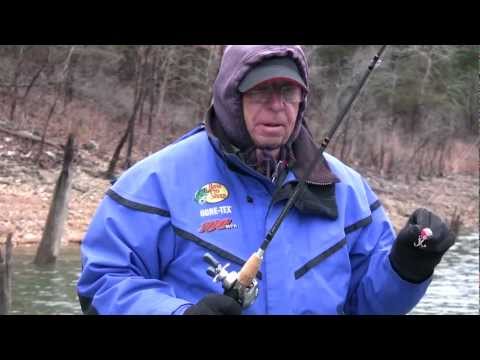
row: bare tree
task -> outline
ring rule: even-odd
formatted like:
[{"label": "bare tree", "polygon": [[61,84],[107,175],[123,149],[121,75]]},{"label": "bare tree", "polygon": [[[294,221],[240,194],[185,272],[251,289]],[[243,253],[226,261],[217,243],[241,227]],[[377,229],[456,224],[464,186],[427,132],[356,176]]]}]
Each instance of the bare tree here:
[{"label": "bare tree", "polygon": [[[330,149],[333,153],[348,162],[354,160],[360,166],[370,166],[384,174],[395,173],[406,167],[412,151],[432,129],[441,128],[450,136],[470,143],[478,128],[478,46],[427,46],[392,45],[386,53],[382,63],[369,80],[344,126],[344,131],[338,134]],[[114,152],[111,161],[113,166],[125,156],[125,166],[131,166],[138,139],[142,139],[140,151],[146,155],[174,137],[202,119],[204,112],[212,102],[212,86],[225,45],[168,46],[162,45],[140,46],[101,46],[89,48],[87,53],[112,61],[102,61],[101,77],[109,77],[105,84],[111,84],[119,90],[102,97],[102,102],[94,98],[102,87],[93,81],[76,82],[77,87],[90,100],[96,100],[102,116],[112,109],[112,118],[123,104],[125,93],[132,91],[134,97],[126,103],[128,115],[114,146],[119,146],[119,152]],[[308,114],[310,127],[317,140],[321,139],[347,96],[348,86],[356,83],[355,78],[369,61],[376,46],[305,45],[310,67],[310,84]],[[16,125],[20,125],[20,108],[26,109],[26,101],[37,88],[44,91],[43,77],[49,77],[53,61],[40,62],[46,53],[18,46],[2,49],[2,56],[9,54],[11,66],[8,72],[0,68],[6,101],[2,111],[13,114]],[[78,89],[68,85],[73,78],[70,70],[62,88],[51,91],[39,134],[45,140],[59,111],[62,100],[66,106],[72,89]],[[448,150],[437,151],[433,143],[419,149],[430,153],[424,156],[419,153],[411,161],[429,162],[424,174],[441,174],[440,164],[451,155]],[[49,48],[52,52],[51,60],[58,54],[62,63],[68,47]],[[118,64],[124,62],[124,71],[108,67],[110,63]],[[83,77],[88,68],[74,73]],[[390,139],[394,139],[398,147],[394,148]],[[135,109],[133,124],[129,121]],[[76,59],[72,54],[71,69]],[[128,129],[128,135],[123,142],[123,135]],[[73,114],[65,117],[69,122]]]},{"label": "bare tree", "polygon": [[158,96],[157,92],[158,86],[158,78],[159,56],[159,51],[156,47],[153,49],[152,72],[148,86],[148,94],[150,106],[148,116],[147,134],[151,136],[153,117],[155,108],[158,106]]},{"label": "bare tree", "polygon": [[[136,86],[136,92],[138,99],[139,117],[141,118],[143,115],[143,110],[144,104],[146,97],[145,95],[147,90],[146,85],[148,78],[149,63],[152,46],[148,45],[142,50],[144,51],[139,51],[138,64],[138,68]],[[127,151],[125,163],[125,168],[129,168],[132,163],[131,159],[134,140],[135,126],[135,115],[129,127],[128,142],[127,147]]]},{"label": "bare tree", "polygon": [[[134,64],[135,68],[134,83],[134,91],[132,111],[128,120],[126,129],[124,133],[116,147],[113,153],[107,169],[105,173],[105,178],[112,178],[114,174],[116,166],[118,162],[122,148],[131,135],[130,135],[133,130],[135,120],[142,98],[141,88],[140,84],[141,58],[140,53],[137,48],[135,51],[135,57]],[[129,52],[125,54],[129,56]]]},{"label": "bare tree", "polygon": [[39,65],[28,83],[24,92],[20,99],[20,103],[22,108],[23,114],[22,118],[17,122],[16,128],[21,129],[26,116],[26,110],[25,108],[28,96],[35,85],[40,76],[48,65],[50,60],[50,48],[48,45],[46,48],[46,55],[44,60]]},{"label": "bare tree", "polygon": [[140,97],[137,97],[135,104],[134,104],[132,112],[128,121],[127,128],[115,149],[111,159],[107,170],[104,176],[108,179],[111,179],[113,177],[115,169],[119,159],[121,151],[129,135],[134,124],[135,119],[140,103]]},{"label": "bare tree", "polygon": [[[156,86],[157,92],[155,96],[157,100],[157,105],[155,111],[155,118],[159,115],[161,116],[164,110],[164,106],[168,83],[170,80],[173,58],[174,53],[175,49],[173,46],[169,46],[168,50],[166,52],[162,62],[162,66],[155,72],[157,81]],[[149,123],[148,134],[152,134],[152,125],[153,124]],[[163,127],[164,124],[161,122],[159,127]],[[161,81],[157,79],[161,77]]]},{"label": "bare tree", "polygon": [[174,56],[176,48],[173,46],[167,46],[161,53],[162,57],[161,64],[160,66],[160,58],[157,62],[154,73],[154,83],[152,84],[153,88],[151,90],[151,114],[150,112],[147,133],[148,136],[147,141],[147,155],[152,153],[152,139],[154,119],[158,120],[158,125],[159,131],[168,132],[169,130],[163,120],[164,118],[164,108],[169,82],[173,71]]},{"label": "bare tree", "polygon": [[69,77],[70,71],[70,67],[72,55],[75,49],[75,46],[71,46],[66,57],[60,79],[56,85],[55,90],[54,100],[50,108],[46,119],[43,127],[42,136],[39,149],[35,159],[34,163],[38,164],[42,154],[43,154],[43,150],[47,131],[50,121],[55,110],[59,99],[63,94],[64,98],[64,109],[66,101],[65,99],[67,96],[66,85],[66,81]]},{"label": "bare tree", "polygon": [[12,101],[10,109],[10,115],[9,117],[11,122],[15,122],[15,111],[17,106],[18,96],[18,80],[20,76],[21,72],[21,67],[25,59],[24,55],[25,51],[25,47],[20,45],[18,52],[14,73],[12,85],[12,94],[11,92]]}]

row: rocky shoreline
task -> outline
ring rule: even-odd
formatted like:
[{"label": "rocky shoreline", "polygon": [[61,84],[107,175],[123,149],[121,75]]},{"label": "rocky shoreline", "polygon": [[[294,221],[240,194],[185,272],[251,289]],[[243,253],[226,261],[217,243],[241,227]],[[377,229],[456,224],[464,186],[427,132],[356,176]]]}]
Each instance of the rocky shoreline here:
[{"label": "rocky shoreline", "polygon": [[[460,213],[462,223],[461,234],[478,233],[479,215],[479,176],[454,175],[407,183],[408,179],[399,178],[387,179],[367,170],[362,172],[386,209],[397,231],[403,226],[411,213],[418,207],[425,207],[435,212],[448,222],[455,210]],[[59,166],[48,169],[39,169],[26,162],[18,162],[17,159],[0,156],[0,236],[0,243],[5,242],[8,231],[14,233],[13,241],[15,246],[23,246],[36,245],[40,241],[44,224],[49,208],[51,196],[59,171]],[[105,163],[92,157],[81,156],[80,165],[76,167],[69,204],[69,213],[63,239],[63,244],[80,244],[90,221],[101,199],[110,185],[109,181],[91,175],[105,167]]]}]

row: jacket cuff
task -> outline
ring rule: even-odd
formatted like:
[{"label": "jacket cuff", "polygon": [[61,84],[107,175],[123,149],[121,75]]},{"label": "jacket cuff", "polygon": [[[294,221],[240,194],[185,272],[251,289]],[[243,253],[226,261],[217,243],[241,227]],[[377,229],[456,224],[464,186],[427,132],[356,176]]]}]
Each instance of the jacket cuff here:
[{"label": "jacket cuff", "polygon": [[391,267],[400,278],[407,282],[414,284],[420,284],[432,278],[434,269],[422,268],[420,272],[420,266],[415,266],[415,263],[408,263],[401,266],[402,262],[400,257],[395,255],[396,254],[393,250],[388,257]]},{"label": "jacket cuff", "polygon": [[429,285],[433,278],[433,273],[429,276],[421,281],[416,281],[403,276],[396,268],[392,260],[389,255],[386,262],[391,274],[392,279],[395,279],[398,283],[402,285],[413,289],[417,287],[426,289]]}]

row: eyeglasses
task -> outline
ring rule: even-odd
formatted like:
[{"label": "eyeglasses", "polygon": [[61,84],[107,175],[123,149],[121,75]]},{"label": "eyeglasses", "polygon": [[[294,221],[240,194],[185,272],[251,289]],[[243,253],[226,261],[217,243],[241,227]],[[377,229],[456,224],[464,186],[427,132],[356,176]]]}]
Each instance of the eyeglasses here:
[{"label": "eyeglasses", "polygon": [[302,102],[302,89],[298,86],[290,84],[286,84],[276,85],[269,84],[267,85],[262,85],[248,91],[244,94],[250,101],[261,104],[265,104],[270,102],[274,93],[279,94],[282,101],[291,104],[296,104]]}]

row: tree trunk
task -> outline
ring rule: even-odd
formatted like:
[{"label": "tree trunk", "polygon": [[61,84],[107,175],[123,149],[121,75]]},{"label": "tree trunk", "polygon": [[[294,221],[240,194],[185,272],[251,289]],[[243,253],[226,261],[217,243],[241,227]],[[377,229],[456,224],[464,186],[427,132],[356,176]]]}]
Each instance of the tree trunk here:
[{"label": "tree trunk", "polygon": [[15,68],[13,81],[12,88],[13,86],[12,97],[12,101],[10,109],[10,120],[12,123],[15,122],[15,111],[17,106],[18,94],[18,79],[20,75],[20,69],[22,64],[24,60],[24,46],[21,46],[19,52]]},{"label": "tree trunk", "polygon": [[[147,73],[148,69],[149,57],[153,46],[149,46],[144,49],[143,58],[139,57],[140,62],[139,67],[139,75],[138,73],[139,80],[137,83],[138,87],[137,89],[138,103],[136,111],[135,109],[135,114],[139,112],[139,117],[138,122],[142,123],[143,112],[145,97],[145,88],[147,80]],[[128,139],[127,151],[125,163],[125,168],[129,168],[131,166],[132,162],[131,158],[134,141],[135,127],[135,120],[136,116],[134,116],[130,128]]]},{"label": "tree trunk", "polygon": [[9,118],[12,123],[16,122],[15,121],[15,113],[17,105],[17,88],[18,87],[14,86],[13,98],[11,106]]},{"label": "tree trunk", "polygon": [[[134,141],[135,125],[135,120],[133,120],[129,130],[128,137],[127,150],[124,168],[127,169],[131,166],[132,160],[131,160],[133,145]],[[142,105],[140,105],[141,109]]]},{"label": "tree trunk", "polygon": [[[158,104],[157,88],[158,80],[158,68],[159,64],[158,53],[158,49],[155,49],[153,56],[152,76],[151,76],[149,96],[150,105],[149,112],[147,128],[148,141],[150,142],[152,133],[152,124],[154,112],[155,109]],[[149,150],[150,146],[146,149]]]},{"label": "tree trunk", "polygon": [[48,63],[46,62],[39,67],[37,71],[32,78],[25,91],[23,96],[22,97],[22,103],[24,103],[35,83],[38,79]]},{"label": "tree trunk", "polygon": [[126,141],[130,131],[130,120],[129,122],[126,131],[122,137],[117,145],[110,161],[109,164],[108,168],[105,174],[105,178],[109,179],[113,178],[114,172],[119,159],[120,153]]},{"label": "tree trunk", "polygon": [[[167,90],[167,86],[170,79],[172,59],[174,54],[174,48],[170,48],[167,53],[165,58],[162,64],[161,70],[162,74],[162,81],[159,87],[158,92],[158,97],[157,95],[158,100],[155,114],[154,118],[159,118],[159,128],[166,132],[166,126],[164,126],[163,121],[162,112],[163,114],[164,108],[165,98]],[[149,153],[153,152],[151,146],[149,146]],[[151,128],[150,131],[151,134]]]},{"label": "tree trunk", "polygon": [[134,105],[131,116],[130,116],[126,130],[124,134],[120,140],[113,154],[111,159],[107,170],[105,176],[107,179],[111,179],[113,177],[115,169],[119,159],[120,153],[132,129],[141,98],[138,97]]},{"label": "tree trunk", "polygon": [[60,248],[64,227],[64,223],[68,213],[68,200],[73,174],[74,144],[74,135],[70,133],[65,149],[64,158],[62,170],[56,184],[46,223],[40,244],[38,248],[34,262],[37,265],[45,265],[55,263]]},{"label": "tree trunk", "polygon": [[446,172],[446,168],[445,155],[447,151],[447,149],[450,149],[450,147],[447,147],[447,144],[443,144],[443,146],[439,149],[440,154],[438,162],[438,167],[439,171],[438,175],[441,177],[443,177],[444,176]]},{"label": "tree trunk", "polygon": [[28,96],[35,83],[46,66],[47,63],[43,63],[39,68],[32,78],[25,91],[21,99],[21,104],[23,111],[23,116],[16,126],[17,129],[21,129],[22,125],[25,118],[26,111],[25,108],[25,104]]},{"label": "tree trunk", "polygon": [[38,151],[37,155],[34,161],[34,164],[38,164],[40,159],[43,152],[47,130],[50,122],[50,120],[55,110],[58,100],[59,96],[58,91],[52,105],[50,109],[46,120],[44,126],[42,133],[42,136],[40,142],[40,147]]},{"label": "tree trunk", "polygon": [[135,124],[136,115],[139,111],[143,105],[144,101],[144,92],[143,83],[140,83],[140,87],[138,93],[138,98],[134,108],[134,111],[128,125],[127,132],[128,134],[127,139],[128,137],[127,151],[125,163],[125,168],[129,168],[131,165],[131,158],[134,140],[134,136]]},{"label": "tree trunk", "polygon": [[139,116],[138,117],[138,121],[139,125],[143,125],[144,108],[145,103],[143,99],[140,106]]},{"label": "tree trunk", "polygon": [[44,143],[46,135],[50,120],[53,114],[56,107],[58,101],[63,89],[64,101],[64,111],[66,104],[66,99],[67,97],[65,93],[65,88],[68,87],[67,82],[68,77],[70,73],[71,58],[75,48],[75,46],[71,46],[64,62],[64,68],[62,72],[61,78],[58,84],[56,85],[55,98],[54,102],[51,107],[44,127],[39,151],[35,160],[34,163],[38,164],[38,163],[43,152]]},{"label": "tree trunk", "polygon": [[2,257],[1,248],[0,251],[0,315],[4,315],[8,314],[11,303],[11,264],[11,259],[12,249],[13,245],[11,240],[13,233],[8,233],[5,248],[5,258]]},{"label": "tree trunk", "polygon": [[378,164],[373,164],[379,169],[380,173],[380,174],[384,174],[388,173],[389,169],[387,164],[385,164],[386,154],[386,148],[384,140],[382,139],[381,141],[380,148],[378,156]]}]

